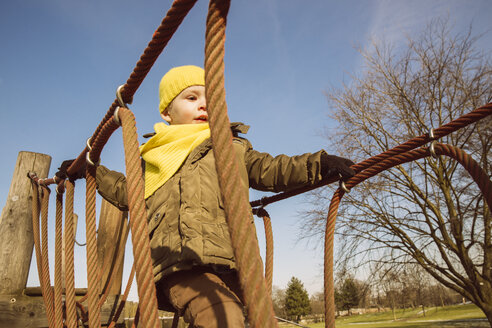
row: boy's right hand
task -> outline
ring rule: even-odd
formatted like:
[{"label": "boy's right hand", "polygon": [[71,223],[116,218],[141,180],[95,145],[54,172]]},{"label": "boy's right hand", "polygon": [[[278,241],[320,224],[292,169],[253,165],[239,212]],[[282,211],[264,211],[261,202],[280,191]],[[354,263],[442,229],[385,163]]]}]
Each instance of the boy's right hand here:
[{"label": "boy's right hand", "polygon": [[329,155],[322,151],[321,158],[321,172],[323,179],[331,177],[340,175],[343,180],[350,178],[357,173],[349,166],[356,165],[353,161],[345,158],[333,155]]}]

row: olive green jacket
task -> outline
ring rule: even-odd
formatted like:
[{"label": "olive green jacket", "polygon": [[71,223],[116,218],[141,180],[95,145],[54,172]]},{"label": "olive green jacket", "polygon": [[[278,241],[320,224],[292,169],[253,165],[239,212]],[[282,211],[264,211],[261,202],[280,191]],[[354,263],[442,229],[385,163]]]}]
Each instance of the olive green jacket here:
[{"label": "olive green jacket", "polygon": [[[235,264],[233,251],[218,182],[211,140],[208,139],[194,149],[177,172],[151,196],[146,200],[147,216],[154,276],[156,282],[166,275],[177,271],[205,265],[220,269],[235,269]],[[242,182],[238,187],[243,189],[248,198],[248,187],[264,191],[280,192],[319,182],[321,178],[320,157],[323,150],[316,153],[290,157],[285,155],[273,156],[255,151],[248,140],[238,137],[238,133],[246,133],[249,127],[241,124],[231,124],[234,136],[233,143]],[[99,193],[107,200],[123,210],[127,209],[126,179],[122,173],[108,170],[105,166],[98,166],[96,180]],[[247,219],[253,225],[253,215]]]}]

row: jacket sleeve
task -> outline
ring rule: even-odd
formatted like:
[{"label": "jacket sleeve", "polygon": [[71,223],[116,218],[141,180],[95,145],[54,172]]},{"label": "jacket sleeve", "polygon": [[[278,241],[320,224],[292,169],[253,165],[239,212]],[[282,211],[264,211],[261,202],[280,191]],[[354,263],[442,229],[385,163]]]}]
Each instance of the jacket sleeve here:
[{"label": "jacket sleeve", "polygon": [[322,179],[321,170],[321,155],[324,151],[322,150],[312,154],[308,153],[296,156],[279,155],[274,157],[267,153],[262,153],[254,150],[248,141],[249,147],[245,155],[246,166],[249,178],[249,183],[252,188],[263,191],[281,192],[291,190],[300,187],[317,183]]},{"label": "jacket sleeve", "polygon": [[97,169],[96,174],[96,181],[97,189],[100,195],[109,202],[117,207],[124,212],[128,210],[127,192],[127,188],[126,177],[122,173],[110,170],[104,166],[100,165]]}]

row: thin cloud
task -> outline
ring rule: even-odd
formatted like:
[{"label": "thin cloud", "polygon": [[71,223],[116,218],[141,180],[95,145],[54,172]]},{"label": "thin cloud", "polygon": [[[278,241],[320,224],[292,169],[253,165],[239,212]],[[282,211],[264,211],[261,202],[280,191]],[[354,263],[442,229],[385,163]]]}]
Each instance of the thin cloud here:
[{"label": "thin cloud", "polygon": [[287,42],[282,30],[281,20],[279,16],[279,5],[277,0],[276,0],[266,2],[267,13],[270,18],[270,22],[273,29],[272,34],[273,44],[275,48],[275,60],[282,66],[282,71],[287,74],[292,82],[294,78],[294,74],[292,71],[292,62],[289,54]]},{"label": "thin cloud", "polygon": [[[421,0],[408,2],[383,0],[378,2],[373,6],[371,18],[366,35],[363,40],[362,48],[370,50],[372,41],[378,43],[382,42],[397,48],[404,45],[407,40],[407,36],[413,35],[417,33],[427,25],[431,19],[439,17],[450,17],[452,21],[456,21],[456,17],[457,13],[463,13],[463,1],[433,1]],[[363,60],[360,56],[358,61],[355,66],[357,71],[362,68]]]}]

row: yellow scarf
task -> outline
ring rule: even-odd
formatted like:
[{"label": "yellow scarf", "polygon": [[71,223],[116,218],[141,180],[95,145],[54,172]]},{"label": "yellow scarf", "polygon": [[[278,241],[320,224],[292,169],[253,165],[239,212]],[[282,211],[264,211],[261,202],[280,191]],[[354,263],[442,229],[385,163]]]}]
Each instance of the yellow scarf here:
[{"label": "yellow scarf", "polygon": [[173,176],[194,148],[210,137],[210,130],[208,124],[189,124],[169,125],[162,122],[154,124],[156,134],[146,143],[140,147],[140,152],[146,164],[145,169],[145,200],[150,196],[170,178]]}]

